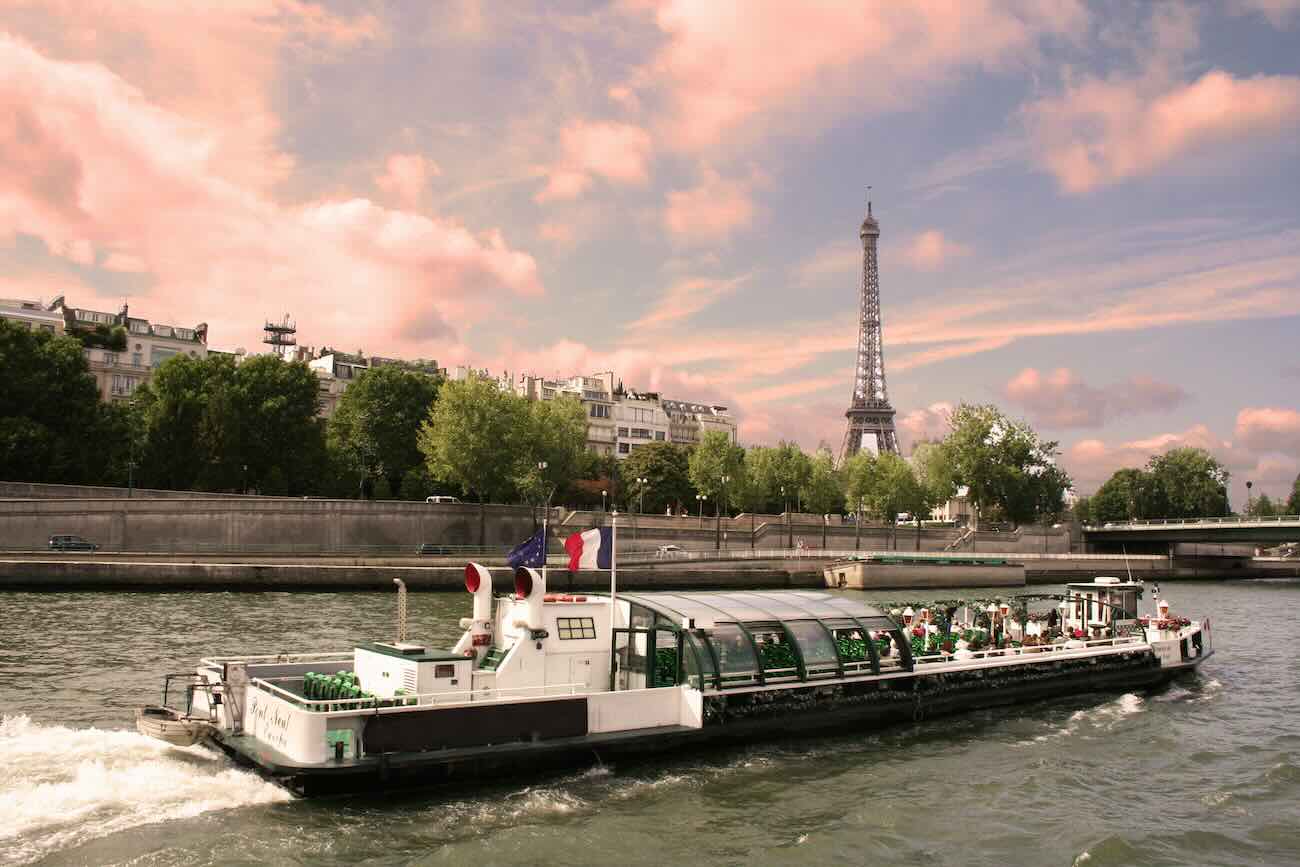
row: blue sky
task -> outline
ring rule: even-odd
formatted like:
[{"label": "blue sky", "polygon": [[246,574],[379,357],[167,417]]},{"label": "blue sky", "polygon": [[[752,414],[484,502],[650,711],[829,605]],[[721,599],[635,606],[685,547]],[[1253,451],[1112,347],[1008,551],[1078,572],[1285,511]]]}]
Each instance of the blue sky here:
[{"label": "blue sky", "polygon": [[1119,2],[726,3],[679,0],[524,5],[465,1],[429,5],[291,0],[108,4],[92,17],[81,2],[10,0],[0,17],[0,293],[112,308],[126,298],[136,314],[180,324],[210,323],[213,346],[259,348],[261,320],[292,312],[303,342],[522,373],[617,372],[628,385],[734,407],[744,442],[840,443],[851,385],[860,261],[857,233],[869,184],[880,224],[886,371],[905,444],[943,431],[943,413],[960,401],[994,402],[1062,443],[1062,462],[1086,492],[1113,471],[1177,444],[1206,446],[1230,466],[1239,503],[1247,480],[1282,495],[1300,467],[1300,1],[1260,0],[1168,4]]}]

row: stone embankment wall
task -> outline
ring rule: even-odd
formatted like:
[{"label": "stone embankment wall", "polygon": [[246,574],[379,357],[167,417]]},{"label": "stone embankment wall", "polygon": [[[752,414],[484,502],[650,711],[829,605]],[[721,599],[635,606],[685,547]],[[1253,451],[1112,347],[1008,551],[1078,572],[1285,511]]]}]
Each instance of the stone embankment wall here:
[{"label": "stone embankment wall", "polygon": [[[526,506],[490,505],[485,508],[484,535],[480,542],[478,506],[410,502],[197,495],[180,492],[136,492],[128,499],[123,489],[69,488],[90,493],[113,492],[103,497],[48,496],[67,487],[0,482],[0,549],[44,549],[51,534],[76,534],[98,543],[104,551],[238,552],[275,550],[328,554],[387,547],[412,549],[419,544],[513,546],[532,533],[541,512]],[[834,518],[823,528],[821,516],[798,514],[788,516],[744,516],[718,521],[699,516],[623,515],[618,518],[619,550],[648,550],[667,543],[691,549],[751,547],[772,548],[803,547],[865,550],[942,551],[959,537],[955,529],[864,526],[860,532]],[[960,553],[1069,552],[1069,536],[1065,529],[1024,528],[1016,533],[977,533],[961,541]],[[557,508],[550,512],[557,536],[609,523],[610,515],[599,512],[570,512]],[[559,552],[559,542],[552,539],[552,552]]]}]

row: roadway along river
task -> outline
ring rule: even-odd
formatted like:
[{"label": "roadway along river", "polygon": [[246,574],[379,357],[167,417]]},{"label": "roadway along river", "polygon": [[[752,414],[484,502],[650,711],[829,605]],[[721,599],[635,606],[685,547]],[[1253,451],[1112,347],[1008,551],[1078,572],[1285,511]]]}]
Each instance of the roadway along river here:
[{"label": "roadway along river", "polygon": [[[391,633],[395,597],[375,594],[0,594],[0,864],[642,864],[754,863],[986,865],[1271,865],[1300,863],[1300,642],[1300,580],[1164,585],[1177,611],[1211,614],[1217,651],[1199,676],[1155,694],[1096,696],[935,721],[869,734],[765,745],[641,766],[600,768],[472,792],[317,802],[294,801],[274,786],[202,749],[174,750],[130,732],[133,706],[154,699],[163,672],[187,670],[200,654],[336,648]],[[448,594],[412,596],[412,632],[438,643],[451,642],[469,598]]]}]

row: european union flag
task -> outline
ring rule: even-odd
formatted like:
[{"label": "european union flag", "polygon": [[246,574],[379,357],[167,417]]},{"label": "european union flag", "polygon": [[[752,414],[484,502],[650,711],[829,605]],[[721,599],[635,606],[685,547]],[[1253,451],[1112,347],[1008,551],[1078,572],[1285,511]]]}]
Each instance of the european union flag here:
[{"label": "european union flag", "polygon": [[543,530],[539,529],[534,535],[512,549],[507,558],[509,566],[513,569],[521,566],[536,567],[541,567],[545,565],[546,544]]}]

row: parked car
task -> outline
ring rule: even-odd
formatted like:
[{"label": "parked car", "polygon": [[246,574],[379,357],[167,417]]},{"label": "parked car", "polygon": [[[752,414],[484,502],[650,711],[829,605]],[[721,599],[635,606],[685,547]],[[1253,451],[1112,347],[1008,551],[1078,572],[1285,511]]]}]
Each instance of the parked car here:
[{"label": "parked car", "polygon": [[460,502],[458,498],[451,496],[435,495],[426,498],[426,503],[433,504],[459,504]]},{"label": "parked car", "polygon": [[448,555],[453,553],[452,548],[449,546],[431,543],[422,543],[417,546],[417,554],[424,555]]},{"label": "parked car", "polygon": [[685,554],[684,549],[678,545],[666,544],[658,547],[656,554],[656,558],[671,558],[681,556]]},{"label": "parked car", "polygon": [[49,538],[48,545],[51,550],[72,550],[95,551],[100,548],[98,544],[79,536],[63,534],[64,535],[53,535]]}]

